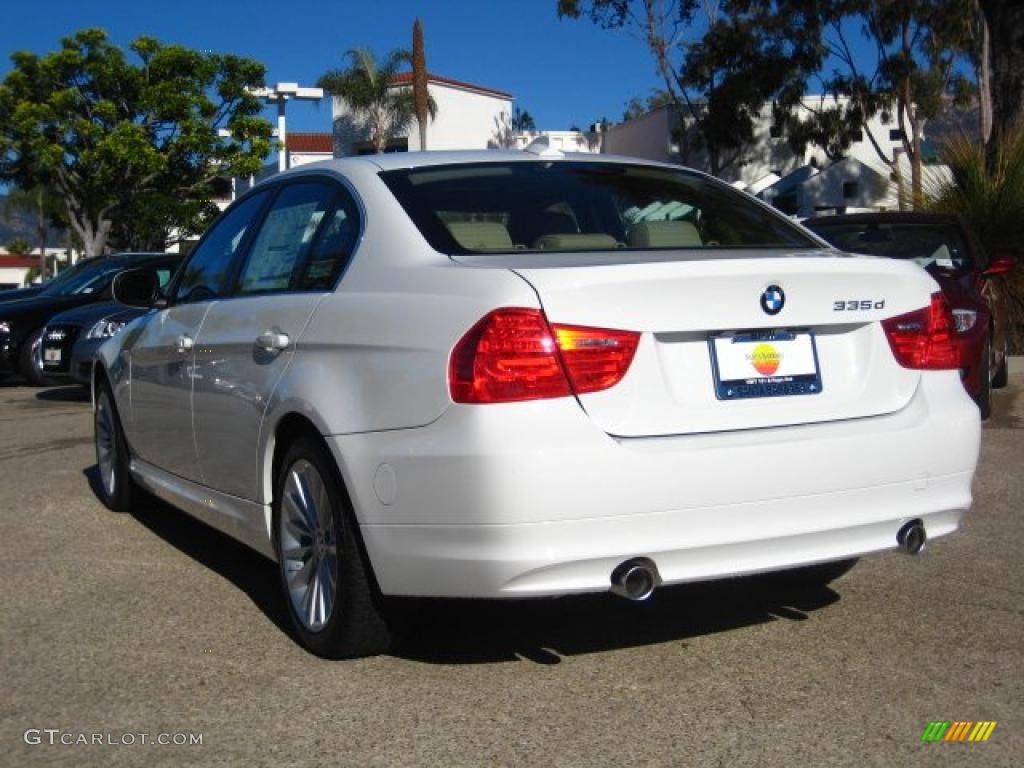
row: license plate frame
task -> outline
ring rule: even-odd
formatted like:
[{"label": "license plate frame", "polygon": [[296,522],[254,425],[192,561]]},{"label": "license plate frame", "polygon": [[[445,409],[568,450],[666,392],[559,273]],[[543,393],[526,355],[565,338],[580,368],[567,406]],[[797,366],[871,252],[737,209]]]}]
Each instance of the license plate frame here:
[{"label": "license plate frame", "polygon": [[63,358],[62,349],[58,348],[44,346],[43,351],[43,361],[44,365],[60,365]]},{"label": "license plate frame", "polygon": [[[735,331],[709,336],[708,341],[716,398],[729,401],[770,397],[784,397],[802,395],[817,395],[824,391],[814,332],[807,329],[771,329],[769,330]],[[741,375],[747,368],[751,375]],[[754,365],[762,365],[760,371]]]}]

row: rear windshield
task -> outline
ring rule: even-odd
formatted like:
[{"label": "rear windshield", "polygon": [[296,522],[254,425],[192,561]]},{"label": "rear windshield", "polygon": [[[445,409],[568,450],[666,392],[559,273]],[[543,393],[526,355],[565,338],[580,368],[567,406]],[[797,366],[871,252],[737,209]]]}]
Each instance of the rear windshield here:
[{"label": "rear windshield", "polygon": [[898,223],[866,223],[831,225],[823,222],[818,225],[810,224],[811,228],[839,249],[849,252],[911,260],[924,267],[939,271],[959,272],[974,269],[974,264],[970,251],[958,226],[954,224]]},{"label": "rear windshield", "polygon": [[433,248],[443,253],[460,254],[530,251],[561,251],[747,248],[809,248],[818,246],[797,227],[726,185],[689,172],[647,166],[575,161],[517,162],[438,166],[382,172],[382,178]]}]

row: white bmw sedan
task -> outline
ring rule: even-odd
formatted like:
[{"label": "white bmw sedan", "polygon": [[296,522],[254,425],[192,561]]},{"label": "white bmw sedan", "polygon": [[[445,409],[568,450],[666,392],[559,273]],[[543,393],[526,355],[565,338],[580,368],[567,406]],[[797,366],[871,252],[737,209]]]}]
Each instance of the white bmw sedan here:
[{"label": "white bmw sedan", "polygon": [[97,459],[105,504],[127,510],[141,487],[274,559],[299,640],[317,655],[340,657],[380,652],[391,640],[382,596],[526,597],[609,591],[640,600],[662,585],[805,566],[806,577],[824,578],[859,555],[899,547],[909,552],[955,530],[968,507],[980,440],[979,412],[960,383],[950,312],[934,280],[914,264],[840,253],[765,205],[699,172],[630,159],[540,151],[396,154],[329,161],[280,174],[249,191],[216,221],[163,292],[144,269],[124,274],[114,286],[120,300],[155,307],[99,350],[93,380]]}]

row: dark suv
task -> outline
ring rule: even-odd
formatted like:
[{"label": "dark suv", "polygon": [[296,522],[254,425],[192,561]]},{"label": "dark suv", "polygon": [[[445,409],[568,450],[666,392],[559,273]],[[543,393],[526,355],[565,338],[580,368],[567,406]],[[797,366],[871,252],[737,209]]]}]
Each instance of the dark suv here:
[{"label": "dark suv", "polygon": [[114,276],[123,270],[143,266],[158,269],[164,266],[174,270],[183,258],[180,254],[123,253],[92,259],[67,279],[60,279],[48,284],[36,294],[28,298],[0,303],[0,377],[19,372],[32,384],[38,386],[46,383],[46,375],[42,364],[41,341],[44,328],[55,315],[70,309],[111,299],[110,286]]},{"label": "dark suv", "polygon": [[962,377],[967,390],[977,402],[984,419],[990,413],[990,390],[1007,384],[1007,329],[1008,319],[1005,286],[995,276],[1009,273],[1017,263],[1012,256],[989,258],[973,233],[963,220],[954,215],[904,212],[886,212],[816,217],[805,221],[804,225],[839,249],[846,251],[915,261],[931,273],[941,287],[953,311]]}]

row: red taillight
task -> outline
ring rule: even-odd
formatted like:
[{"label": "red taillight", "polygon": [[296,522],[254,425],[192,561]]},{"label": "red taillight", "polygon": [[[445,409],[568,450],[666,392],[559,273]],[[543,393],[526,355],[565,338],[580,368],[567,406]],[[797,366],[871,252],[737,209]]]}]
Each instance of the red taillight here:
[{"label": "red taillight", "polygon": [[612,387],[620,381],[628,370],[639,342],[640,334],[635,332],[554,324],[553,328],[557,344],[575,392],[581,394],[600,391]]},{"label": "red taillight", "polygon": [[951,311],[943,293],[932,293],[930,306],[906,314],[884,320],[882,324],[896,360],[903,367],[914,369],[956,369],[961,364],[954,340],[954,325]]},{"label": "red taillight", "polygon": [[490,312],[468,331],[453,349],[449,366],[449,384],[452,400],[462,403],[492,403],[561,397],[604,390],[618,383],[628,370],[640,338],[640,333],[562,325],[549,326],[543,312],[536,309],[506,308]]}]

